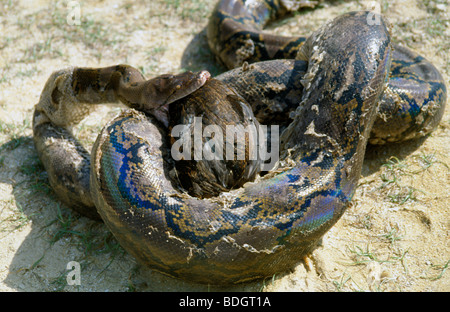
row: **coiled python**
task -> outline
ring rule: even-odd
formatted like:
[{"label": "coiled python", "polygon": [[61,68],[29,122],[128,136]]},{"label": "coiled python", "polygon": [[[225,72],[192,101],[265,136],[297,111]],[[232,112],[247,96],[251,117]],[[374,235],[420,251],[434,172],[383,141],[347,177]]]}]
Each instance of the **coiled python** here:
[{"label": "coiled python", "polygon": [[[273,58],[283,59],[244,65],[212,79],[207,72],[166,75],[147,80],[134,68],[124,65],[101,68],[71,68],[55,72],[47,81],[34,113],[34,140],[40,158],[49,174],[50,183],[62,201],[88,216],[102,219],[125,249],[144,264],[169,275],[200,283],[223,284],[243,282],[289,270],[314,248],[322,237],[342,215],[351,200],[358,182],[367,142],[400,141],[428,134],[436,127],[443,113],[446,100],[446,89],[440,73],[422,57],[406,49],[391,44],[389,31],[383,17],[371,12],[351,12],[331,20],[307,38],[285,38],[261,33],[264,24],[289,10],[283,1],[255,1],[223,0],[215,9],[208,28],[208,38],[212,50],[224,64],[232,68],[250,62]],[[203,114],[205,120],[219,123],[277,124],[282,130],[279,143],[280,157],[277,168],[266,174],[254,172],[260,162],[242,161],[236,168],[242,174],[235,178],[233,169],[227,177],[211,176],[211,188],[230,179],[243,179],[236,188],[201,198],[190,195],[177,179],[199,178],[192,190],[202,190],[201,181],[211,172],[182,172],[171,156],[169,129],[174,129],[174,116],[183,117],[190,112]],[[99,135],[90,155],[65,128],[77,123],[89,113],[93,104],[120,101],[134,109],[124,111],[105,126]],[[213,172],[226,174],[232,162],[225,165],[205,162],[205,169],[220,168]],[[214,116],[229,111],[230,121],[224,116]],[[182,119],[192,127],[192,118]]]}]

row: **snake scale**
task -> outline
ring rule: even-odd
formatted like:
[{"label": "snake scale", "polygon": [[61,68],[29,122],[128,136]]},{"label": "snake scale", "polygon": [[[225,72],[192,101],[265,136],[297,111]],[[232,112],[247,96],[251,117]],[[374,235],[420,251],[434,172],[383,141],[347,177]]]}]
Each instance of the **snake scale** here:
[{"label": "snake scale", "polygon": [[[388,27],[382,15],[367,11],[345,13],[326,23],[309,37],[281,37],[261,32],[265,24],[289,12],[288,1],[259,1],[225,0],[218,3],[208,25],[208,43],[218,59],[232,70],[213,78],[206,71],[161,76],[147,80],[132,66],[120,65],[104,68],[71,68],[57,71],[48,79],[35,110],[33,120],[34,140],[40,158],[48,172],[50,184],[62,201],[91,218],[102,219],[123,247],[143,264],[166,274],[198,283],[225,284],[244,282],[290,270],[316,247],[323,235],[336,223],[350,203],[359,179],[367,143],[397,142],[426,135],[436,127],[442,116],[446,100],[446,89],[442,77],[433,65],[412,51],[392,44]],[[191,114],[198,114],[211,124],[228,124],[279,125],[279,160],[271,172],[257,172],[261,161],[185,161],[181,168],[170,154],[174,141],[168,133],[180,119],[192,126]],[[121,101],[131,108],[107,123],[97,138],[91,153],[87,152],[71,134],[70,127],[88,115],[94,104],[117,102]],[[210,196],[202,195],[202,187],[209,188]],[[217,185],[224,185],[225,189],[213,190]]]}]

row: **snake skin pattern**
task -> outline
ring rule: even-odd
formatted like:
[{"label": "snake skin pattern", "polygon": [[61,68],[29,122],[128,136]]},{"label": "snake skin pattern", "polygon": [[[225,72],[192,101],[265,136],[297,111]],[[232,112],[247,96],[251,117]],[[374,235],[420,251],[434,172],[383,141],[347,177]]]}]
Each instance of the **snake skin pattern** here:
[{"label": "snake skin pattern", "polygon": [[[393,47],[384,18],[371,12],[351,12],[338,17],[327,23],[307,38],[286,38],[260,33],[265,23],[289,11],[283,1],[240,1],[221,0],[213,13],[208,31],[211,48],[222,62],[233,68],[242,65],[213,79],[205,72],[160,77],[148,81],[127,65],[96,69],[73,68],[56,72],[48,79],[34,113],[34,138],[38,153],[49,175],[51,185],[64,202],[94,218],[101,218],[126,250],[144,264],[163,273],[198,283],[225,284],[244,282],[290,270],[316,247],[323,235],[335,224],[351,201],[360,175],[366,146],[369,140],[376,144],[391,141],[399,141],[425,135],[434,129],[442,116],[446,99],[445,85],[437,70],[423,58],[404,48]],[[253,111],[243,117],[250,122],[255,115],[260,124],[278,124],[282,130],[280,138],[280,160],[276,169],[236,189],[208,198],[197,198],[182,190],[173,177],[177,167],[170,154],[168,127],[174,111],[211,94],[222,84],[234,95],[221,98],[221,102],[238,108]],[[92,104],[118,101],[143,111],[127,110],[109,122],[99,134],[90,156],[64,127],[74,124],[89,112]],[[280,57],[289,59],[266,61],[248,65],[248,62]],[[244,175],[253,176],[254,172],[245,164]],[[375,16],[378,23],[367,23]]]},{"label": "snake skin pattern", "polygon": [[[378,116],[376,120],[369,140],[370,144],[383,144],[387,142],[399,142],[424,136],[434,130],[441,119],[446,101],[446,89],[444,81],[440,73],[434,66],[421,56],[405,47],[393,43],[393,49],[389,82],[382,98],[378,105]],[[315,5],[316,1],[285,1],[281,0],[255,1],[229,0],[219,2],[212,15],[208,29],[209,46],[220,62],[230,69],[241,66],[246,62],[250,63],[274,59],[294,59],[308,61],[308,56],[296,56],[306,40],[306,37],[283,37],[261,32],[264,25],[302,6],[310,7]],[[279,120],[288,120],[289,113],[297,108],[298,102],[295,95],[294,100],[285,102],[276,99],[277,105],[261,105],[261,101],[251,101],[253,111],[256,117],[264,120],[264,116],[270,116],[281,112],[284,116]],[[248,99],[246,85],[238,84],[233,85],[244,98]],[[291,65],[284,67],[287,71],[291,71],[295,61],[291,61]],[[368,17],[368,22],[378,20],[374,15]],[[298,87],[288,86],[287,90],[298,90]],[[282,85],[287,83],[287,79],[276,82]],[[277,111],[273,111],[273,107],[277,107]],[[267,77],[260,80],[265,82]]]}]

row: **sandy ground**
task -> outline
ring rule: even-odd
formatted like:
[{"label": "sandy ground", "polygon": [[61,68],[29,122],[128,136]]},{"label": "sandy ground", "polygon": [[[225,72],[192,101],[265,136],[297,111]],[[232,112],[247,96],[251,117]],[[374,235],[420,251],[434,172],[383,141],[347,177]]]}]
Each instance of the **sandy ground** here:
[{"label": "sandy ground", "polygon": [[[172,0],[134,1],[128,0],[72,2],[62,1],[16,1],[0,0],[0,291],[204,291],[211,290],[240,291],[450,291],[450,273],[446,271],[450,260],[449,232],[450,188],[450,108],[445,114],[437,130],[430,136],[422,140],[368,149],[361,179],[353,204],[338,223],[324,236],[323,245],[315,251],[309,264],[300,263],[293,272],[282,273],[264,281],[227,288],[197,285],[167,277],[141,266],[120,247],[104,225],[81,217],[59,202],[49,187],[46,174],[38,160],[32,140],[31,121],[33,109],[46,80],[52,71],[72,65],[99,67],[125,62],[140,69],[149,77],[162,73],[207,69],[216,74],[223,70],[215,62],[207,47],[204,28],[214,4],[211,0],[184,1]],[[393,36],[395,40],[421,53],[440,69],[448,85],[450,65],[448,52],[450,40],[448,6],[447,1],[396,0],[379,2],[381,10],[393,24]],[[318,8],[304,12],[270,27],[269,31],[285,34],[308,34],[328,19],[348,11],[362,9],[364,1],[326,1]],[[100,117],[110,118],[121,108],[103,108],[76,130],[88,145],[101,127]],[[72,271],[66,267],[72,260],[80,264],[81,285],[67,285],[67,275]],[[72,24],[79,18],[81,25]],[[80,4],[80,15],[75,11]]]}]

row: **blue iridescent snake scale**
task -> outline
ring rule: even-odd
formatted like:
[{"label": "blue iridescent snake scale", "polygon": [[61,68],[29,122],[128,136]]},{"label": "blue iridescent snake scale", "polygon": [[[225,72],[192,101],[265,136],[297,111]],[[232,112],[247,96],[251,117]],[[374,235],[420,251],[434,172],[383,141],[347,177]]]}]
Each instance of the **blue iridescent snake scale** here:
[{"label": "blue iridescent snake scale", "polygon": [[[264,24],[287,10],[277,1],[242,1],[224,0],[214,10],[208,29],[210,46],[222,62],[233,69],[215,78],[238,94],[252,109],[255,117],[263,124],[281,124],[279,168],[238,188],[210,198],[198,198],[181,191],[171,179],[174,166],[164,118],[171,114],[167,105],[195,99],[213,85],[205,72],[169,77],[149,83],[127,66],[104,69],[74,69],[57,73],[50,78],[36,107],[34,119],[34,138],[38,153],[49,174],[50,182],[64,202],[80,207],[96,207],[98,215],[87,208],[81,212],[102,219],[123,247],[143,264],[166,274],[194,282],[210,284],[232,284],[262,278],[291,269],[316,247],[323,235],[337,222],[348,206],[357,186],[368,141],[376,144],[413,138],[430,133],[438,124],[445,106],[446,92],[442,77],[429,62],[409,50],[392,45],[389,30],[383,17],[372,12],[349,12],[328,22],[307,38],[284,38],[260,33]],[[63,127],[79,121],[77,115],[86,115],[91,104],[117,100],[148,114],[132,109],[123,112],[107,124],[100,133],[89,156]],[[69,113],[57,115],[62,102],[70,102],[68,110],[80,103],[79,113],[72,118]],[[139,83],[147,84],[144,89],[149,91],[126,92],[130,87],[138,87]],[[156,97],[157,101],[142,103],[142,93]],[[265,60],[274,57],[283,59],[250,64],[242,63]],[[185,89],[184,93],[174,96],[172,91]]]}]

